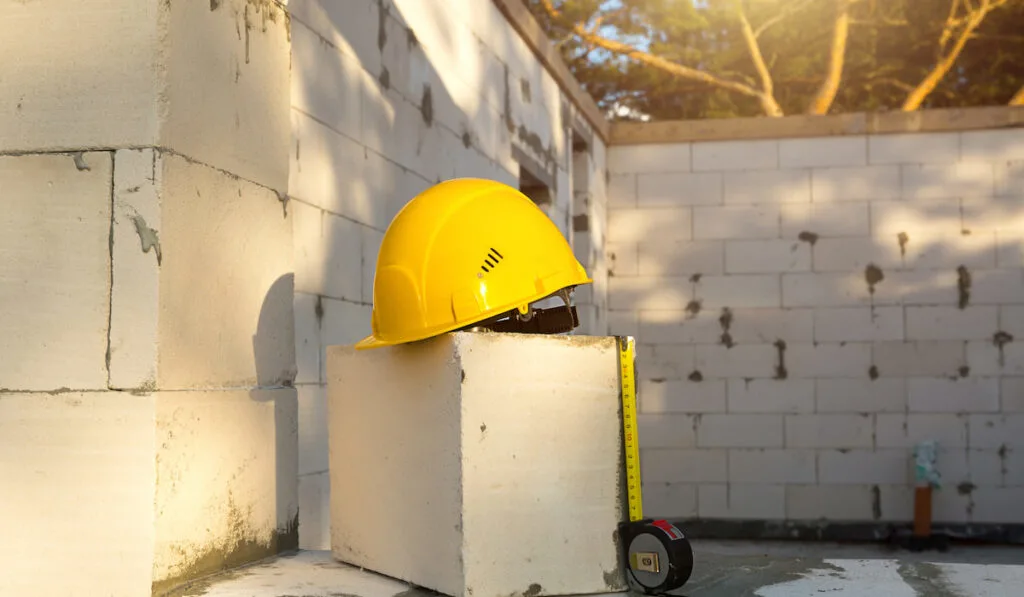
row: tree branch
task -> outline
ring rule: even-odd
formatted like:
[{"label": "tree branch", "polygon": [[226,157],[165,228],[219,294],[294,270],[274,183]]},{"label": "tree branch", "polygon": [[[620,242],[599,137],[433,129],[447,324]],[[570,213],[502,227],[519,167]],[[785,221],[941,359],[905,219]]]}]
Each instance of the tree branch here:
[{"label": "tree branch", "polygon": [[739,2],[735,6],[735,11],[740,22],[742,34],[761,82],[761,93],[759,97],[763,110],[767,116],[783,116],[783,111],[774,97],[773,83],[772,78],[759,47],[755,34]]},{"label": "tree branch", "polygon": [[837,12],[831,46],[828,65],[825,77],[808,107],[807,113],[816,115],[827,114],[836,97],[842,77],[850,23],[849,6],[847,0],[837,0]]},{"label": "tree branch", "polygon": [[755,39],[760,37],[765,31],[808,4],[813,0],[796,0],[786,6],[775,15],[761,24],[753,33]]},{"label": "tree branch", "polygon": [[601,48],[607,51],[625,56],[635,61],[658,69],[681,78],[706,84],[759,99],[764,107],[771,105],[777,113],[771,113],[766,109],[766,114],[773,116],[781,116],[782,112],[773,98],[765,96],[763,92],[744,84],[719,78],[708,73],[673,62],[630,45],[598,35],[589,31],[580,23],[565,23],[560,12],[555,8],[551,0],[541,0],[541,4],[551,18],[562,23],[569,28],[587,44]]},{"label": "tree branch", "polygon": [[603,23],[607,20],[616,18],[618,16],[628,11],[628,7],[623,7],[605,14],[600,14],[596,16],[592,25],[588,28],[589,32],[596,34]]},{"label": "tree branch", "polygon": [[1014,95],[1009,101],[1008,105],[1013,106],[1024,106],[1024,86],[1022,86]]},{"label": "tree branch", "polygon": [[[924,100],[936,87],[950,70],[961,53],[974,32],[989,13],[1005,4],[1008,0],[979,0],[979,5],[975,7],[965,0],[963,0],[964,5],[969,7],[969,12],[963,17],[959,19],[954,18],[952,10],[947,21],[940,39],[941,45],[958,24],[962,23],[963,27],[953,44],[952,48],[941,57],[933,68],[906,98],[901,108],[902,111],[914,111],[920,108]],[[954,0],[954,6],[959,4],[961,0]]]},{"label": "tree branch", "polygon": [[[947,18],[939,40],[939,55],[941,56],[952,34],[953,29],[959,24],[959,20],[956,18],[961,0],[952,0]],[[968,10],[971,10],[968,5]]]}]

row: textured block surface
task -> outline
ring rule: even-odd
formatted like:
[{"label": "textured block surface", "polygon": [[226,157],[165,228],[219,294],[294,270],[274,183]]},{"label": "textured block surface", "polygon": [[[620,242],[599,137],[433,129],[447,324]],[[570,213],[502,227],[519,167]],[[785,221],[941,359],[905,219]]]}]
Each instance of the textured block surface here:
[{"label": "textured block surface", "polygon": [[[613,207],[608,296],[610,332],[636,334],[640,349],[639,370],[648,501],[665,511],[689,516],[841,521],[910,520],[913,514],[912,449],[918,440],[937,440],[944,483],[933,510],[936,522],[1013,522],[1016,514],[998,510],[1023,482],[1021,428],[1013,417],[1024,410],[1024,232],[1024,136],[1009,130],[833,134],[815,137],[743,139],[738,128],[729,140],[690,141],[689,163],[671,167],[657,152],[673,153],[675,147],[652,141],[610,151],[609,165],[620,200]],[[719,452],[729,454],[723,470]]]},{"label": "textured block surface", "polygon": [[4,571],[0,576],[0,594],[32,597],[54,595],[101,595],[115,597],[133,597],[150,594],[154,533],[154,492],[157,481],[154,463],[155,398],[121,393],[0,394],[0,524],[5,529],[0,548]]},{"label": "textured block surface", "polygon": [[327,347],[330,432],[332,551],[338,559],[455,596],[482,595],[599,593],[624,589],[613,532],[618,521],[624,519],[617,349],[613,338],[456,333],[414,345],[363,352],[344,346]]},{"label": "textured block surface", "polygon": [[296,379],[293,309],[292,224],[276,194],[265,188],[169,153],[161,156],[156,167],[162,169],[164,200],[160,236],[163,258],[160,271],[159,356],[159,389],[167,389],[279,385]]},{"label": "textured block surface", "polygon": [[4,2],[0,17],[0,55],[19,57],[13,61],[5,61],[0,89],[0,106],[4,107],[4,116],[0,121],[0,151],[21,150],[45,150],[136,145],[152,142],[158,130],[157,88],[160,71],[153,65],[158,44],[158,19],[160,3],[153,1],[98,0],[87,4],[74,0],[54,0],[47,2],[16,1]]},{"label": "textured block surface", "polygon": [[297,546],[298,507],[296,394],[294,389],[269,390],[156,393],[156,498],[147,496],[155,510],[152,578],[155,590],[169,588],[178,583],[235,567]]},{"label": "textured block surface", "polygon": [[152,149],[120,150],[115,153],[112,242],[110,249],[113,262],[110,331],[109,383],[112,388],[154,388],[157,377],[158,343],[158,322],[160,267],[163,255],[160,243],[162,172],[157,171],[157,152]]},{"label": "textured block surface", "polygon": [[160,145],[283,193],[288,189],[290,38],[289,23],[284,9],[277,3],[264,0],[220,0],[216,2],[173,2],[160,4],[169,28],[162,39],[166,68],[161,95],[164,121],[161,128]]},{"label": "textured block surface", "polygon": [[106,359],[110,290],[111,153],[105,151],[73,155],[0,156],[0,204],[5,208],[0,224],[0,387],[12,390],[107,389]]}]

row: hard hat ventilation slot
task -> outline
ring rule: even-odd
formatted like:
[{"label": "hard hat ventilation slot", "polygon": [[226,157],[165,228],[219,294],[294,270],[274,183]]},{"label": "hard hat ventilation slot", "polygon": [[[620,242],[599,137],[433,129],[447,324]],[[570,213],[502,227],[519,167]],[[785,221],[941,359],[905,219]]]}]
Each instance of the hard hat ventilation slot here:
[{"label": "hard hat ventilation slot", "polygon": [[491,248],[484,260],[484,264],[480,267],[485,273],[488,272],[496,266],[503,258],[500,252],[493,248]]}]

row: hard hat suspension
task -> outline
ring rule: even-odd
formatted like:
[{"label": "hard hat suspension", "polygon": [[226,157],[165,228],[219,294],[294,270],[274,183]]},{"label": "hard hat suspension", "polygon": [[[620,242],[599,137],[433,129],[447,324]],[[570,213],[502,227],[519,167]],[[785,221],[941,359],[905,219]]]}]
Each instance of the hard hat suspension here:
[{"label": "hard hat suspension", "polygon": [[550,296],[557,296],[562,299],[564,306],[538,309],[528,305],[523,305],[493,318],[461,328],[465,331],[488,331],[500,333],[545,334],[557,334],[569,332],[579,326],[579,320],[576,308],[571,302],[571,288],[564,288]]}]

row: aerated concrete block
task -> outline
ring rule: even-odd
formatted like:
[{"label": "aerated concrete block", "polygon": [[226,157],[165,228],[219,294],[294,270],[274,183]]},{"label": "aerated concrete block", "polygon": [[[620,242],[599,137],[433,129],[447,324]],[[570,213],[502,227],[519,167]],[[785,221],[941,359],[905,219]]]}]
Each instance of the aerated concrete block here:
[{"label": "aerated concrete block", "polygon": [[110,152],[89,152],[74,154],[0,156],[0,185],[4,215],[0,220],[0,362],[0,389],[33,391],[107,389],[106,359],[109,314],[111,191],[112,158]]},{"label": "aerated concrete block", "polygon": [[[293,229],[290,214],[273,191],[171,153],[160,154],[156,167],[162,175],[159,241],[160,253],[157,385],[161,390],[289,385],[295,379]],[[142,281],[115,277],[114,285],[140,285]],[[138,235],[129,238],[134,250],[141,253]]]},{"label": "aerated concrete block", "polygon": [[47,2],[4,2],[0,14],[0,55],[18,59],[5,61],[0,89],[0,106],[4,107],[4,117],[0,119],[0,151],[48,151],[86,148],[135,146],[151,142],[157,136],[160,122],[157,108],[161,69],[156,66],[159,45],[161,3],[154,0],[140,1],[106,0],[84,3],[77,0],[54,0]]},{"label": "aerated concrete block", "polygon": [[0,545],[0,596],[43,597],[54,595],[97,595],[120,597],[150,595],[154,532],[154,491],[157,482],[154,433],[155,401],[152,396],[138,396],[123,392],[69,392],[52,394],[35,392],[0,394],[0,518],[4,533]]},{"label": "aerated concrete block", "polygon": [[160,242],[161,224],[161,196],[163,173],[157,151],[151,148],[117,150],[114,155],[113,221],[108,249],[112,258],[111,304],[110,308],[109,387],[118,389],[151,388],[156,385],[158,352],[158,314],[160,295],[160,267],[163,255]]},{"label": "aerated concrete block", "polygon": [[361,352],[349,346],[327,347],[332,554],[337,559],[456,597],[603,593],[626,590],[614,531],[625,517],[617,347],[612,337],[544,336],[463,332],[448,334],[417,344]]},{"label": "aerated concrete block", "polygon": [[149,470],[155,470],[156,483],[145,500],[153,513],[148,526],[153,534],[151,553],[152,597],[169,597],[179,585],[298,547],[298,470],[296,389],[292,388],[268,389],[155,392],[155,412],[149,423],[149,439],[156,447],[149,452]]},{"label": "aerated concrete block", "polygon": [[267,0],[220,0],[216,2],[162,2],[162,18],[167,28],[162,34],[161,59],[166,70],[158,88],[162,121],[159,140],[161,146],[279,192],[288,190],[290,131],[289,125],[291,56],[291,41],[289,18],[281,4]]}]

